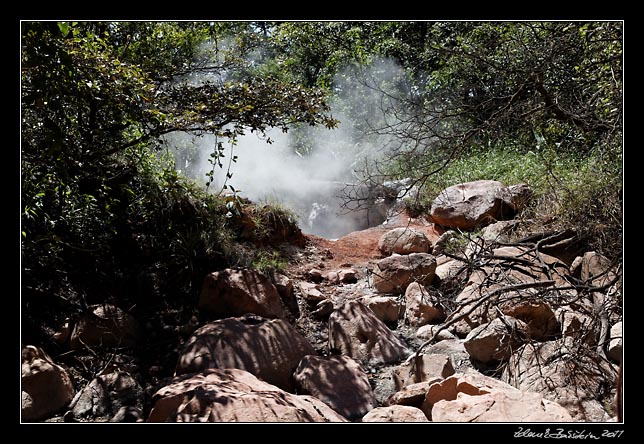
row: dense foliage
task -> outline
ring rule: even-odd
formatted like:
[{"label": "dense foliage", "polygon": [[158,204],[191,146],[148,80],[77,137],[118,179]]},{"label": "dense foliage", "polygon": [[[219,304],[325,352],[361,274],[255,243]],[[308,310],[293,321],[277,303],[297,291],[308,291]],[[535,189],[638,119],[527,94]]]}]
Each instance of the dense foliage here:
[{"label": "dense foliage", "polygon": [[[334,125],[323,92],[269,75],[260,76],[243,68],[241,57],[252,48],[234,42],[239,29],[248,25],[197,23],[115,23],[23,22],[22,26],[21,91],[22,130],[21,135],[22,275],[24,321],[41,329],[40,321],[49,316],[48,322],[55,326],[61,324],[54,314],[81,310],[88,304],[111,300],[130,307],[140,303],[141,281],[155,282],[147,287],[154,292],[162,288],[163,296],[193,297],[205,273],[236,259],[234,249],[226,247],[235,233],[229,213],[237,204],[209,194],[177,173],[163,148],[163,136],[178,130],[198,136],[207,133],[231,140],[248,130],[261,133],[272,126],[286,129],[294,123]],[[213,81],[190,82],[191,72],[209,72]],[[213,41],[229,37],[230,50],[219,52]],[[214,48],[210,58],[198,57],[204,45]],[[212,154],[214,162],[221,161],[217,145]]]}]

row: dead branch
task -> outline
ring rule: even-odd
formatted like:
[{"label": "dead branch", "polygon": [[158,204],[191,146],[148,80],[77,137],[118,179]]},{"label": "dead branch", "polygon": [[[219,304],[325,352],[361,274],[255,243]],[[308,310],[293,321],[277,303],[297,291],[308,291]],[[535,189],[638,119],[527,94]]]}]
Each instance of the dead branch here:
[{"label": "dead branch", "polygon": [[[487,293],[477,300],[468,310],[445,323],[433,333],[431,337],[419,346],[414,356],[414,365],[417,366],[420,364],[420,353],[426,346],[430,345],[441,332],[457,322],[463,319],[471,314],[485,302],[498,295],[506,292],[534,288],[548,287],[554,285],[554,281],[548,280],[550,281],[541,281],[509,285],[497,288]],[[416,376],[416,380],[420,372],[420,368],[415,368]],[[417,380],[415,382],[421,382]]]}]

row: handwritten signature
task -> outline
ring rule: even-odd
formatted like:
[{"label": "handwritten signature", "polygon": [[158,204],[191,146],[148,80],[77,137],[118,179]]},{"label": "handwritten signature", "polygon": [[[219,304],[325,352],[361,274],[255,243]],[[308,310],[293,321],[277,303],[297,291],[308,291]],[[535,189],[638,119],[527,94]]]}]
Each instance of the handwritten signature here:
[{"label": "handwritten signature", "polygon": [[533,431],[529,428],[518,427],[520,428],[514,434],[514,438],[532,438],[555,439],[568,439],[583,440],[588,439],[615,438],[621,437],[624,431],[622,430],[604,430],[599,434],[584,430],[566,430],[562,428],[559,428],[552,430],[548,428],[544,431]]}]

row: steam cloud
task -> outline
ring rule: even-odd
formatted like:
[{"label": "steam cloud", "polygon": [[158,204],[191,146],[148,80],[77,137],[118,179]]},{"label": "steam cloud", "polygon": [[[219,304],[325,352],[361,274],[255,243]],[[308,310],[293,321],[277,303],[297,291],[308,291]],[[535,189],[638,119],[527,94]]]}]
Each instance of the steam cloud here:
[{"label": "steam cloud", "polygon": [[[298,215],[300,227],[304,232],[330,238],[336,238],[353,231],[380,223],[383,219],[375,220],[365,211],[349,212],[341,206],[340,194],[346,183],[355,183],[359,178],[359,171],[364,162],[382,156],[388,141],[382,136],[376,139],[366,137],[363,131],[365,122],[383,122],[383,113],[391,103],[383,104],[383,93],[364,84],[366,78],[369,83],[391,82],[401,76],[401,68],[390,61],[380,59],[358,77],[348,70],[335,77],[334,86],[337,99],[331,103],[333,116],[340,121],[339,127],[332,130],[308,127],[302,130],[311,148],[307,153],[299,153],[293,132],[284,133],[277,129],[270,131],[267,135],[273,143],[250,132],[240,137],[235,146],[227,145],[223,169],[215,168],[215,176],[209,190],[219,192],[225,183],[232,186],[239,195],[258,203],[279,203],[289,208]],[[213,168],[208,159],[216,143],[214,136],[192,137],[184,133],[174,133],[167,137],[166,144],[175,148],[175,158],[178,169],[191,178],[206,183],[206,173]],[[227,165],[232,156],[237,156],[237,161],[230,163],[231,179],[225,180]]]}]

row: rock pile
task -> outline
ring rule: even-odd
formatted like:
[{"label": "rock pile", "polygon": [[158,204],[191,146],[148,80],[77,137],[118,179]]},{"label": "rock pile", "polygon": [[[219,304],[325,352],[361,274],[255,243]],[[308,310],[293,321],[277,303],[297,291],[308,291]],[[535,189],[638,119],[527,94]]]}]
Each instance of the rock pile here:
[{"label": "rock pile", "polygon": [[[174,375],[160,382],[147,412],[143,402],[143,391],[131,374],[116,367],[107,368],[85,387],[74,388],[67,371],[40,348],[25,345],[22,355],[22,419],[35,422],[57,413],[76,420],[172,422],[536,422],[611,421],[615,413],[607,407],[615,393],[617,369],[622,360],[622,331],[620,269],[602,256],[589,251],[572,261],[542,252],[548,236],[510,246],[495,244],[507,227],[471,239],[465,249],[445,255],[456,232],[437,240],[412,227],[397,227],[383,234],[377,246],[383,257],[366,264],[347,264],[331,269],[318,261],[297,276],[269,275],[246,269],[221,269],[206,276],[197,305],[205,320],[191,329],[178,349]],[[434,223],[462,230],[513,217],[531,196],[526,185],[507,187],[495,181],[480,181],[448,188],[435,200],[431,214]],[[120,308],[103,306],[91,308],[57,335],[58,342],[72,350],[82,347],[134,347],[141,336],[137,321]]]}]

